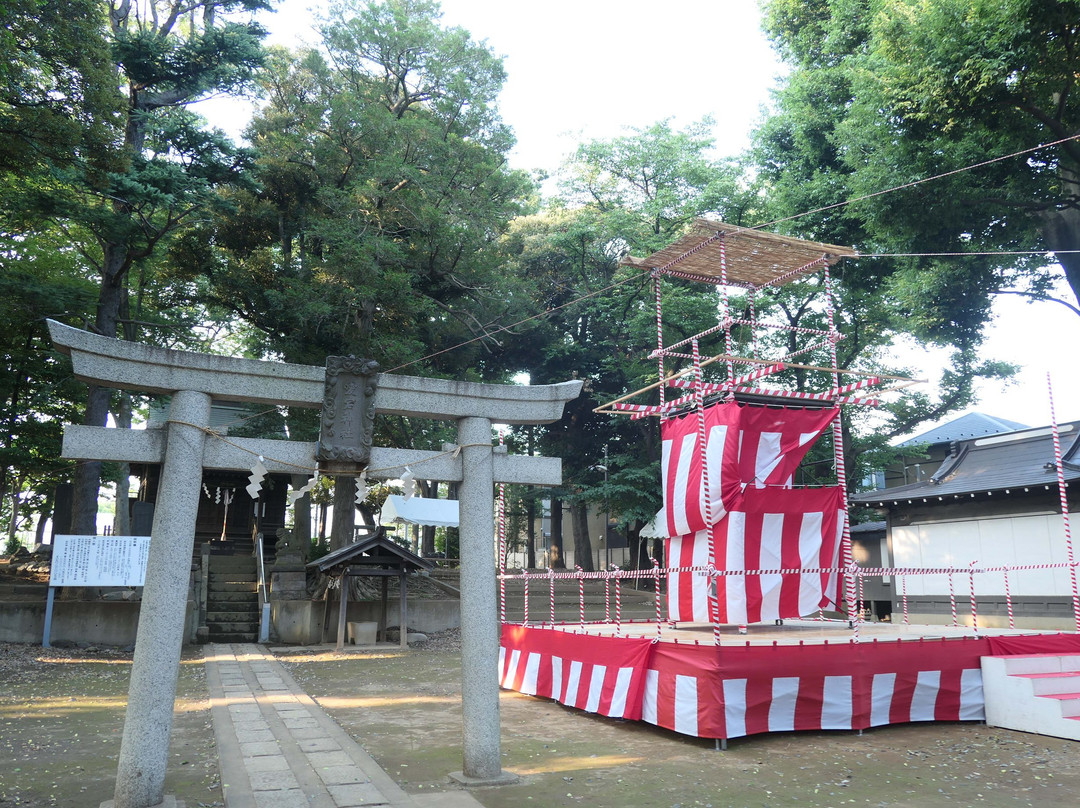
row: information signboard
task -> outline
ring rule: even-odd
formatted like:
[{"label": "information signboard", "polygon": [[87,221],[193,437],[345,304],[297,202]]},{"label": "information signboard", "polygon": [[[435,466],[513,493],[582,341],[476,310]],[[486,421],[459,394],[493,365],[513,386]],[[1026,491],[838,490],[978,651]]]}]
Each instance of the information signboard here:
[{"label": "information signboard", "polygon": [[59,535],[54,538],[51,564],[50,587],[122,586],[135,587],[144,585],[150,541],[150,536],[109,536]]}]

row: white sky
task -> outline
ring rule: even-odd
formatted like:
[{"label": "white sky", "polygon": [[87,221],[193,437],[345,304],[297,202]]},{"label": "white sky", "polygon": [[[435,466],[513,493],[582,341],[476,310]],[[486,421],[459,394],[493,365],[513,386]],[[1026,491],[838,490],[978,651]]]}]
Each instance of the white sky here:
[{"label": "white sky", "polygon": [[[518,143],[510,158],[515,168],[554,170],[582,139],[617,137],[628,127],[644,127],[667,117],[679,128],[710,114],[718,121],[715,133],[718,154],[733,155],[748,145],[751,128],[759,120],[782,68],[760,30],[758,0],[668,0],[662,3],[633,0],[442,0],[443,24],[462,26],[504,58],[508,76],[500,102],[503,119],[514,129]],[[996,320],[985,348],[986,356],[1019,364],[1024,368],[1013,385],[980,386],[980,400],[972,409],[1034,426],[1050,423],[1046,373],[1052,372],[1057,420],[1080,419],[1080,373],[1074,372],[1072,346],[1080,344],[1080,318],[1058,304],[1032,304],[1007,295],[995,306]],[[303,41],[314,42],[309,8],[325,7],[325,0],[284,0],[277,13],[265,19],[273,42],[293,46]],[[234,100],[204,103],[201,111],[217,125],[238,134],[250,112]],[[923,367],[932,381],[940,370],[941,357],[930,353],[904,360]]]}]

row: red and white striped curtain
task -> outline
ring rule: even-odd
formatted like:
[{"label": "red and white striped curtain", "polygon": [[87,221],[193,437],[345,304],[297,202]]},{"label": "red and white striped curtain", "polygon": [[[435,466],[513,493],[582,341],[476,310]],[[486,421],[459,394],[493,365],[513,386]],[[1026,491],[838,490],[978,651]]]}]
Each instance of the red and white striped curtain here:
[{"label": "red and white striped curtain", "polygon": [[664,519],[659,520],[671,537],[666,541],[668,568],[706,567],[710,530],[715,554],[713,565],[719,571],[791,570],[776,574],[720,576],[716,582],[716,608],[709,614],[707,577],[703,570],[668,573],[669,619],[683,621],[756,622],[802,616],[837,603],[838,576],[800,570],[838,567],[843,523],[843,493],[837,488],[791,490],[793,472],[811,446],[837,415],[838,409],[767,408],[728,402],[705,409],[706,455],[712,525],[707,524],[697,412],[665,422],[662,428],[663,451]]}]

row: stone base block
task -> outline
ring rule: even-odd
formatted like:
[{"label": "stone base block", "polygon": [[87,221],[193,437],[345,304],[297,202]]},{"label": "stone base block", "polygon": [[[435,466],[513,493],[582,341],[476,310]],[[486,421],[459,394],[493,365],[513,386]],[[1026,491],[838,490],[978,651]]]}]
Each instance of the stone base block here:
[{"label": "stone base block", "polygon": [[326,602],[306,600],[271,601],[271,621],[274,632],[281,643],[299,645],[314,645],[322,642],[323,622]]},{"label": "stone base block", "polygon": [[[186,803],[181,800],[177,800],[175,796],[171,795],[165,795],[162,802],[154,806],[150,806],[150,808],[186,808]],[[101,803],[99,808],[115,808],[115,801],[111,799]]]},{"label": "stone base block", "polygon": [[451,780],[465,787],[483,787],[512,785],[520,782],[519,776],[503,769],[499,774],[489,778],[481,778],[466,776],[463,771],[453,772],[449,774]]}]

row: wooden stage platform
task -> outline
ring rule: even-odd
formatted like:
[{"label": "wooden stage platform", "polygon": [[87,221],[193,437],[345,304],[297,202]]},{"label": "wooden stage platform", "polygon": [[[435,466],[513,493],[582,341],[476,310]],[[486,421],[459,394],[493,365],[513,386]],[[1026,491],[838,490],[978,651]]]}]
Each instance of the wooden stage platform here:
[{"label": "wooden stage platform", "polygon": [[880,623],[861,623],[855,643],[855,631],[845,622],[788,619],[782,626],[750,625],[745,636],[734,626],[721,627],[719,646],[714,643],[713,627],[695,624],[663,625],[658,642],[656,622],[622,623],[617,637],[614,623],[561,624],[554,627],[503,624],[499,674],[502,687],[555,701],[606,716],[647,722],[694,737],[725,739],[767,732],[832,729],[857,730],[886,724],[925,721],[985,720],[980,659],[985,656],[1080,653],[1080,635],[1026,630],[980,629],[977,636],[971,627]]},{"label": "wooden stage platform", "polygon": [[[753,645],[784,645],[846,643],[854,640],[856,632],[846,620],[785,620],[782,625],[760,624],[748,625],[746,634],[740,634],[737,625],[721,626],[718,635],[722,646]],[[979,628],[977,633],[969,626],[956,626],[878,622],[861,622],[857,634],[861,642],[929,639],[1043,635],[1059,632],[1029,629]],[[560,623],[553,627],[560,631],[608,637],[621,636],[653,640],[657,635],[656,621],[633,621],[617,625],[610,623]],[[664,621],[660,635],[660,642],[714,644],[713,626],[707,624],[693,623],[671,624]]]}]

